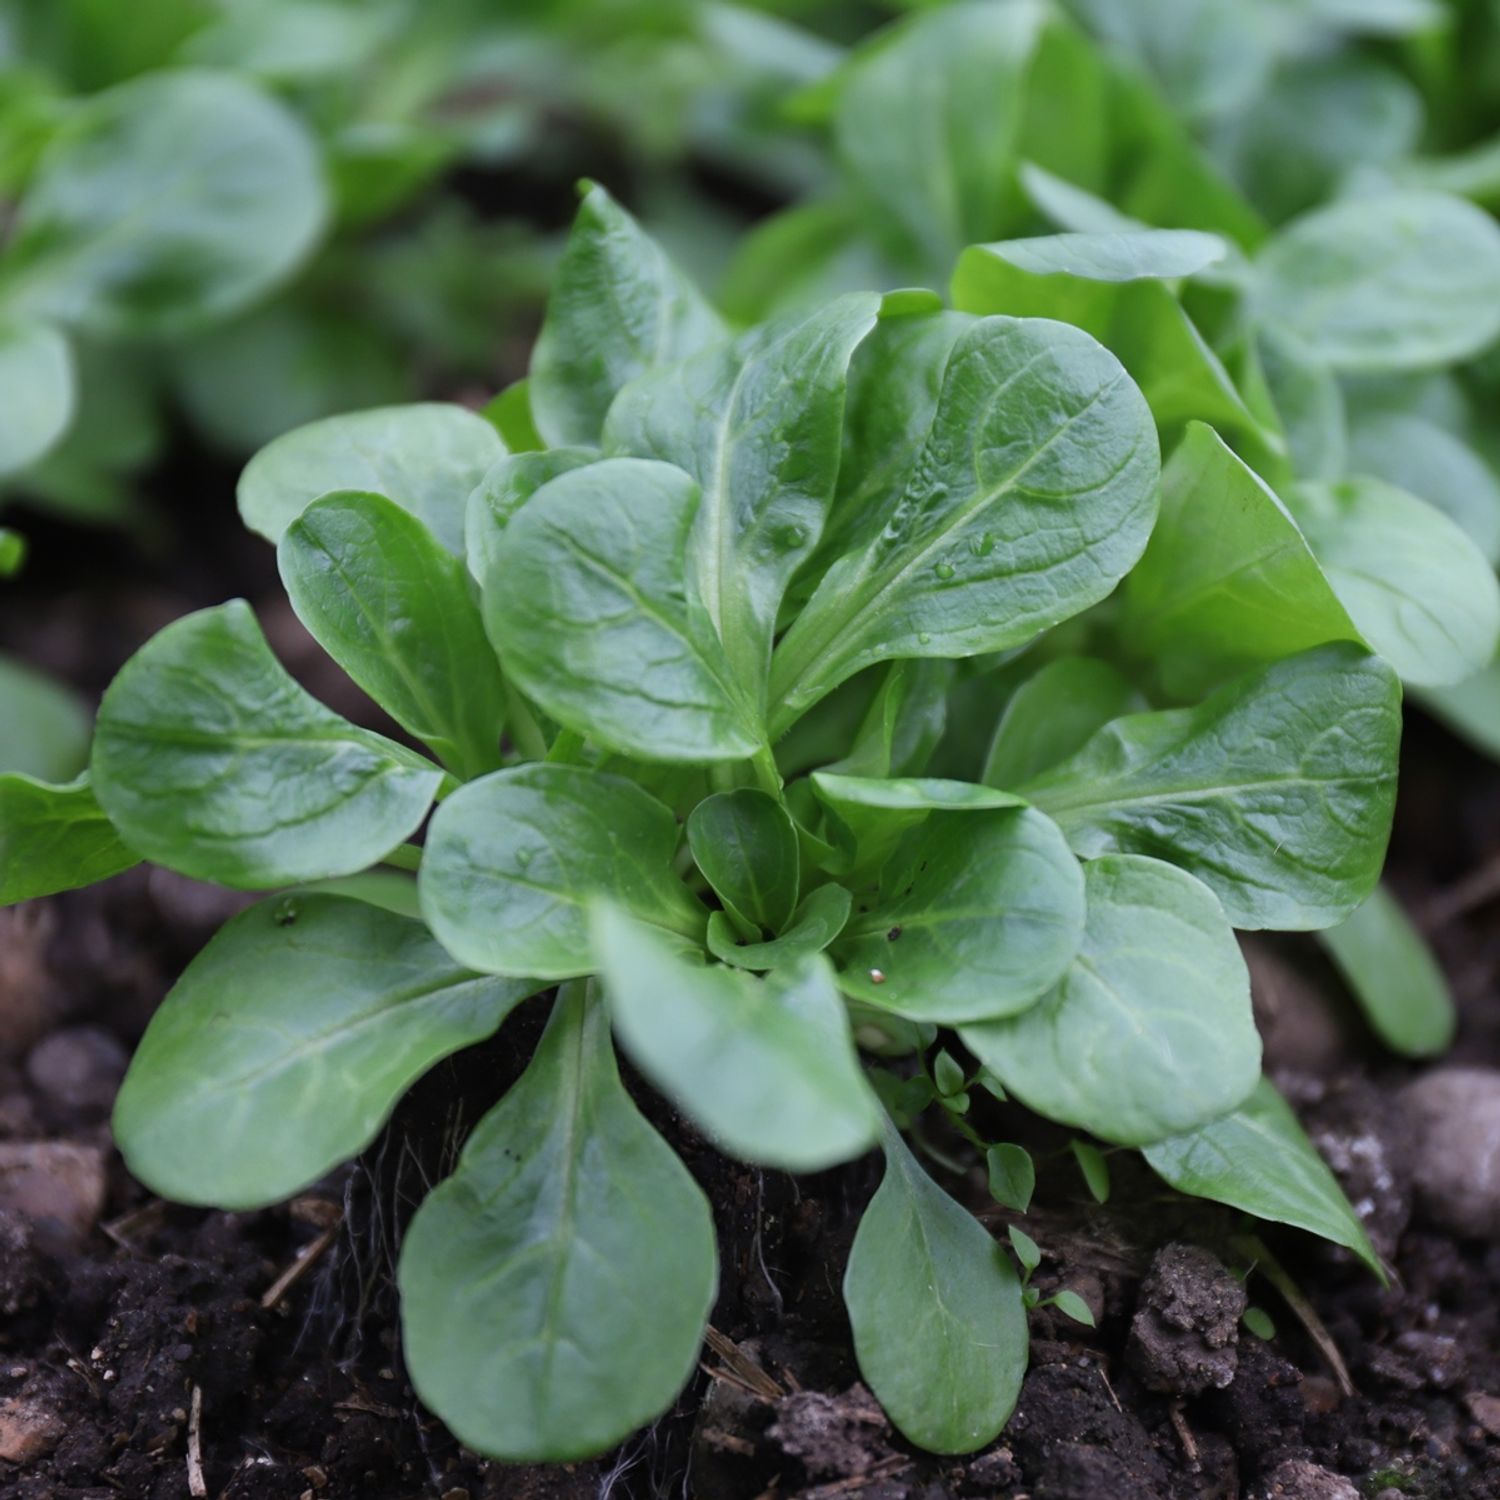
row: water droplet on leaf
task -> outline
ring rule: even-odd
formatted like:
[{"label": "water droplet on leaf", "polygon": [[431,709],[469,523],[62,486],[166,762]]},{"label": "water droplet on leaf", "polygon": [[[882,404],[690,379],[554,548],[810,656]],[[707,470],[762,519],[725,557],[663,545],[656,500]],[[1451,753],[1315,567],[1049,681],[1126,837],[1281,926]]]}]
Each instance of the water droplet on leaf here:
[{"label": "water droplet on leaf", "polygon": [[944,562],[936,565],[935,571],[938,578],[944,580],[951,579],[955,573],[954,567],[948,563]]}]

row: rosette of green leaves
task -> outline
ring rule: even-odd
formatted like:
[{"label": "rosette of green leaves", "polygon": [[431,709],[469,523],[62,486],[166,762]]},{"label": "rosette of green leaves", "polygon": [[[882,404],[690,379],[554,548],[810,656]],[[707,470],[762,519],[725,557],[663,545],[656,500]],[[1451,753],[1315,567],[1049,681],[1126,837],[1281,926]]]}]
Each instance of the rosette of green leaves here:
[{"label": "rosette of green leaves", "polygon": [[[276,546],[291,602],[314,637],[406,733],[401,743],[341,720],[290,680],[241,602],[187,616],[141,648],[105,695],[74,833],[98,826],[131,857],[269,896],[227,926],[182,977],[146,1035],[121,1096],[115,1131],[133,1171],[171,1197],[241,1207],[283,1198],[367,1144],[405,1086],[442,1056],[491,1034],[526,996],[559,985],[548,1028],[523,1076],[476,1128],[453,1175],[417,1211],[400,1262],[408,1361],[420,1392],[469,1444],[506,1459],[570,1458],[604,1449],[670,1405],[693,1365],[715,1288],[715,1248],[704,1196],[622,1086],[614,1049],[726,1153],[767,1168],[819,1171],[881,1146],[886,1175],[857,1235],[844,1287],[862,1370],[902,1432],[934,1451],[970,1451],[1001,1431],[1025,1373],[1027,1292],[1007,1249],[927,1174],[879,1103],[851,1025],[923,1052],[948,1027],[1002,1087],[1042,1114],[1122,1147],[1141,1147],[1172,1182],[1368,1250],[1354,1216],[1290,1119],[1258,1094],[1259,1048],[1234,927],[1320,927],[1348,915],[1373,889],[1390,823],[1401,690],[1306,564],[1289,585],[1308,594],[1295,628],[1248,654],[1204,624],[1194,686],[1173,699],[1124,652],[1115,664],[1067,654],[1068,628],[1124,584],[1121,608],[1148,617],[1173,567],[1152,559],[1182,473],[1160,472],[1158,421],[1125,364],[1082,327],[1040,317],[943,311],[932,294],[851,294],[732,333],[631,218],[597,187],[585,199],[525,388],[509,398],[513,452],[481,417],[440,405],[362,413],[289,433],[246,469],[241,510]],[[957,668],[1026,650],[1029,673],[969,778],[933,774]],[[97,874],[72,847],[34,834],[21,883],[68,885]],[[963,1093],[964,1071],[945,1050],[934,1067],[947,1099]],[[1240,462],[1204,427],[1205,462]]]}]

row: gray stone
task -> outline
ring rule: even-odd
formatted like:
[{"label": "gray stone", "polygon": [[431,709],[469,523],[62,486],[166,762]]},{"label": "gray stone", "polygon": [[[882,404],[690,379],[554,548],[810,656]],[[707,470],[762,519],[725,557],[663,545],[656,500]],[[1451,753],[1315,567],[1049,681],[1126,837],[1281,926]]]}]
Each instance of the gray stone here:
[{"label": "gray stone", "polygon": [[1460,1236],[1500,1239],[1500,1071],[1475,1067],[1443,1067],[1428,1072],[1401,1091],[1400,1102],[1411,1126],[1415,1183],[1419,1206],[1431,1222]]}]

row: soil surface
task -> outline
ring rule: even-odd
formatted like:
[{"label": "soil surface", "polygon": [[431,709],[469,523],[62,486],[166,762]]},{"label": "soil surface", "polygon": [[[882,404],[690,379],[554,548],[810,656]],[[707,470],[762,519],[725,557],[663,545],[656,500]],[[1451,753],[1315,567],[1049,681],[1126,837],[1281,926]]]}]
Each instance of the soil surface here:
[{"label": "soil surface", "polygon": [[[466,1452],[416,1400],[404,1376],[391,1271],[405,1220],[479,1117],[518,1073],[540,1029],[545,1001],[523,1007],[492,1042],[435,1068],[361,1160],[283,1208],[242,1215],[165,1206],[131,1179],[111,1147],[106,1116],[130,1050],[175,974],[244,899],[158,871],[134,870],[99,888],[0,912],[0,1498],[22,1500],[386,1500],[633,1496],[1064,1500],[1380,1500],[1500,1498],[1500,1242],[1482,1215],[1500,1211],[1500,773],[1414,715],[1391,865],[1392,884],[1436,944],[1462,1007],[1457,1083],[1393,1060],[1372,1044],[1309,940],[1257,940],[1249,949],[1270,1067],[1345,1183],[1394,1273],[1386,1289],[1344,1254],[1293,1233],[1264,1232],[1265,1265],[1281,1268],[1291,1301],[1259,1270],[1242,1287],[1245,1224],[1229,1212],[1173,1198],[1131,1152],[1112,1152],[1110,1202],[1095,1208],[1059,1135],[986,1099],[980,1129],[1033,1146],[1041,1178],[1026,1228],[1045,1250],[1037,1285],[1078,1291],[1098,1319],[1093,1331],[1050,1311],[1033,1316],[1033,1361],[1017,1413],[1000,1441],[981,1455],[948,1459],[916,1453],[895,1434],[858,1378],[838,1288],[858,1215],[879,1180],[875,1160],[800,1181],[728,1164],[644,1089],[636,1094],[711,1196],[720,1234],[723,1285],[699,1372],[674,1411],[601,1462],[508,1469]],[[186,543],[172,558],[20,518],[33,537],[35,566],[0,602],[0,644],[96,693],[137,643],[175,614],[240,592],[252,598],[287,664],[335,708],[374,723],[369,706],[317,655],[277,596],[270,549],[231,538],[232,474],[207,457],[182,449],[161,491],[194,499],[173,522]],[[1003,1235],[978,1169],[961,1178],[932,1168]],[[1251,1334],[1239,1318],[1247,1297],[1275,1322],[1271,1339]],[[1455,1182],[1487,1203],[1456,1203],[1442,1183]]]}]

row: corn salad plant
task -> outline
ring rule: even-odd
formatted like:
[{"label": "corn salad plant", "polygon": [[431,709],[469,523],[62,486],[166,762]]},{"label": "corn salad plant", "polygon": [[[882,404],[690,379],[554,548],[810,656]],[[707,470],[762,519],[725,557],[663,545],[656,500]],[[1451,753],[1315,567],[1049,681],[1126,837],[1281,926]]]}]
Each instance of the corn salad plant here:
[{"label": "corn salad plant", "polygon": [[[238,496],[246,524],[275,543],[289,599],[317,641],[411,738],[403,744],[340,719],[291,681],[239,600],[181,618],[142,647],[104,695],[87,778],[65,786],[0,776],[0,898],[16,900],[102,878],[139,860],[268,897],[230,921],[186,971],[149,1027],[117,1103],[115,1134],[134,1173],[174,1201],[242,1208],[283,1200],[369,1144],[404,1089],[442,1057],[492,1035],[526,997],[555,991],[550,1022],[523,1076],[475,1129],[454,1172],[417,1210],[399,1264],[407,1361],[421,1395],[469,1445],[504,1459],[563,1459],[601,1451],[669,1407],[693,1369],[718,1277],[707,1199],[622,1085],[615,1049],[724,1152],[763,1167],[816,1172],[879,1148],[886,1173],[855,1238],[844,1287],[861,1370],[899,1429],[927,1449],[969,1452],[1003,1429],[1026,1367],[1032,1241],[1012,1237],[1023,1265],[925,1171],[904,1130],[931,1103],[960,1121],[976,1086],[1146,1160],[1173,1187],[1324,1236],[1379,1267],[1358,1220],[1261,1067],[1236,930],[1337,924],[1375,888],[1391,821],[1402,695],[1397,675],[1354,628],[1287,511],[1207,424],[1190,426],[1163,473],[1152,402],[1121,361],[1084,328],[1028,311],[949,311],[932,292],[850,293],[736,332],[602,188],[584,197],[525,384],[495,405],[501,427],[460,408],[422,404],[328,419],[277,439],[246,467]],[[1194,235],[1136,232],[1089,245],[1093,258],[1183,276],[1211,248]],[[1030,1163],[1021,1148],[975,1135],[1000,1196],[1024,1209]],[[993,727],[966,776],[931,773],[982,721]],[[1098,1181],[1099,1150],[1080,1136],[1078,1156]]]}]

